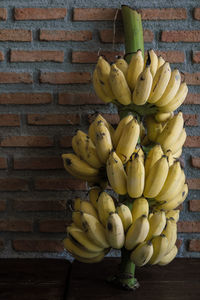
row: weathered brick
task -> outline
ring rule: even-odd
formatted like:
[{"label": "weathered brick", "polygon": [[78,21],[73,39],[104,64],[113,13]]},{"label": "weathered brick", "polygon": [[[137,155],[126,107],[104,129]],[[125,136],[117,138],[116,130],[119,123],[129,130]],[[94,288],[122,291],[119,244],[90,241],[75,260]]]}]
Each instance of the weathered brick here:
[{"label": "weathered brick", "polygon": [[40,30],[40,34],[39,37],[40,41],[88,41],[92,39],[92,32],[87,30],[74,31],[60,30],[46,30],[42,29],[44,30]]},{"label": "weathered brick", "polygon": [[163,31],[161,35],[161,41],[164,42],[200,42],[200,30],[178,30],[176,31]]},{"label": "weathered brick", "polygon": [[7,204],[6,200],[4,200],[0,199],[0,210],[1,212],[6,210],[6,202]]},{"label": "weathered brick", "polygon": [[0,29],[0,41],[7,41],[24,42],[28,42],[32,41],[32,32],[31,30],[17,29]]},{"label": "weathered brick", "polygon": [[200,125],[198,123],[198,114],[184,114],[184,121],[186,126],[196,126]]},{"label": "weathered brick", "polygon": [[179,221],[177,224],[178,233],[179,232],[185,232],[189,233],[190,231],[190,233],[195,232],[200,232],[200,222],[194,221]]},{"label": "weathered brick", "polygon": [[200,51],[196,51],[192,53],[192,59],[193,63],[200,63]]},{"label": "weathered brick", "polygon": [[8,177],[10,178],[3,177],[5,178],[0,178],[0,191],[27,191],[28,189],[28,181],[26,179],[20,178],[16,178]]},{"label": "weathered brick", "polygon": [[194,252],[199,252],[200,250],[200,240],[194,239],[189,241],[189,246],[188,250]]},{"label": "weathered brick", "polygon": [[61,190],[59,191],[76,190],[85,190],[86,188],[86,184],[84,181],[76,179],[66,178],[59,178],[55,177],[57,178],[39,178],[35,180],[35,189],[38,190]]},{"label": "weathered brick", "polygon": [[[102,116],[111,124],[118,124],[120,119],[119,120],[119,115],[117,114],[101,113]],[[88,117],[88,122],[91,123],[94,121],[97,116],[96,112],[95,114],[91,114],[93,115],[89,114]]]},{"label": "weathered brick", "polygon": [[195,104],[200,104],[200,94],[198,94],[188,93],[188,94],[184,102],[184,105]]},{"label": "weathered brick", "polygon": [[0,8],[0,21],[5,21],[7,18],[7,9],[5,8]]},{"label": "weathered brick", "polygon": [[0,114],[0,126],[20,126],[20,116],[16,114]]},{"label": "weathered brick", "polygon": [[67,10],[66,8],[15,8],[14,11],[14,19],[17,20],[45,20],[62,19],[66,16]]},{"label": "weathered brick", "polygon": [[[106,43],[113,43],[113,42],[114,41],[114,43],[120,43],[124,43],[124,34],[122,30],[121,29],[117,29],[116,33],[115,38],[114,37],[114,34],[112,29],[104,29],[99,31],[100,37],[101,42]],[[154,38],[154,33],[151,31],[147,29],[143,31],[144,41],[145,42],[152,42]]]},{"label": "weathered brick", "polygon": [[1,138],[0,145],[0,147],[39,147],[37,148],[44,147],[50,147],[54,145],[53,141],[50,137],[44,136],[11,136],[9,137]]},{"label": "weathered brick", "polygon": [[36,252],[63,252],[64,248],[63,249],[63,245],[60,240],[38,240],[32,239],[30,240],[13,240],[13,241],[12,245],[15,251]]},{"label": "weathered brick", "polygon": [[29,114],[27,117],[27,123],[30,125],[73,125],[80,124],[80,116],[77,114]]},{"label": "weathered brick", "polygon": [[197,73],[182,73],[182,77],[184,81],[185,80],[188,85],[200,85],[200,72],[195,72]]},{"label": "weathered brick", "polygon": [[63,167],[63,163],[61,158],[59,157],[48,157],[44,156],[46,157],[28,157],[14,158],[14,169],[21,170],[29,169],[34,170],[41,170],[58,169],[62,169]]},{"label": "weathered brick", "polygon": [[180,248],[182,244],[182,240],[178,239],[177,238],[175,245],[176,243],[177,248],[179,249]]},{"label": "weathered brick", "polygon": [[59,94],[58,103],[61,105],[79,105],[96,104],[103,104],[105,103],[94,94],[90,93],[74,93],[62,92],[60,93]]},{"label": "weathered brick", "polygon": [[200,178],[190,178],[192,179],[187,179],[187,181],[189,189],[194,190],[200,190]]},{"label": "weathered brick", "polygon": [[25,220],[11,219],[2,219],[4,220],[0,220],[0,231],[4,231],[17,232],[29,232],[33,231],[33,225],[32,221]]},{"label": "weathered brick", "polygon": [[53,101],[53,97],[52,94],[48,93],[23,93],[20,92],[16,93],[1,93],[0,96],[0,104],[12,104],[16,105],[21,104],[27,105],[40,104],[48,104],[52,102]]},{"label": "weathered brick", "polygon": [[0,84],[5,84],[3,83],[9,84],[18,83],[22,83],[29,84],[33,82],[32,75],[29,73],[25,73],[7,72],[0,72]]},{"label": "weathered brick", "polygon": [[3,61],[4,59],[4,54],[1,50],[0,52],[0,61]]},{"label": "weathered brick", "polygon": [[167,51],[156,51],[157,56],[158,55],[161,55],[165,60],[171,63],[183,63],[185,60],[185,55],[183,51],[174,50],[171,50]]},{"label": "weathered brick", "polygon": [[200,199],[196,200],[197,199],[194,200],[190,200],[189,203],[189,210],[195,212],[195,211],[198,212],[200,211]]},{"label": "weathered brick", "polygon": [[200,148],[200,136],[187,136],[186,141],[184,145],[185,147],[194,148]]},{"label": "weathered brick", "polygon": [[192,166],[196,168],[200,168],[200,157],[191,157],[191,162]]},{"label": "weathered brick", "polygon": [[70,148],[72,144],[72,136],[63,136],[65,137],[61,137],[59,140],[59,143],[60,147],[66,148]]},{"label": "weathered brick", "polygon": [[68,72],[70,73],[62,72],[45,72],[40,74],[40,81],[41,83],[56,84],[69,84],[90,83],[91,79],[91,74],[88,72]]},{"label": "weathered brick", "polygon": [[3,250],[5,245],[4,240],[2,239],[0,239],[0,250]]},{"label": "weathered brick", "polygon": [[50,219],[52,220],[44,220],[39,223],[39,231],[42,232],[47,232],[49,233],[54,232],[52,233],[61,232],[66,232],[66,226],[70,223],[65,220],[54,220]]},{"label": "weathered brick", "polygon": [[44,50],[11,50],[10,57],[10,62],[43,62],[48,61],[59,62],[63,62],[64,60],[64,51]]},{"label": "weathered brick", "polygon": [[139,9],[139,11],[143,20],[179,20],[186,19],[187,17],[187,10],[184,8],[162,8],[160,9]]},{"label": "weathered brick", "polygon": [[7,159],[4,157],[0,157],[0,169],[6,169],[8,167],[7,163]]},{"label": "weathered brick", "polygon": [[[98,59],[99,55],[98,56],[98,51],[94,52],[84,51],[73,51],[72,54],[72,63],[96,63]],[[123,52],[113,52],[103,51],[100,54],[100,55],[104,55],[108,61],[113,62],[115,61],[117,56],[123,56]]]},{"label": "weathered brick", "polygon": [[200,20],[200,7],[196,7],[195,9],[194,7],[194,19],[199,20]]},{"label": "weathered brick", "polygon": [[[59,211],[65,211],[66,209],[66,200],[59,200],[61,199],[55,200],[37,200],[39,199],[33,200],[30,199],[26,200],[22,200],[16,199],[18,200],[14,200],[13,205],[14,210],[17,211]],[[1,206],[1,201],[0,204]]]}]

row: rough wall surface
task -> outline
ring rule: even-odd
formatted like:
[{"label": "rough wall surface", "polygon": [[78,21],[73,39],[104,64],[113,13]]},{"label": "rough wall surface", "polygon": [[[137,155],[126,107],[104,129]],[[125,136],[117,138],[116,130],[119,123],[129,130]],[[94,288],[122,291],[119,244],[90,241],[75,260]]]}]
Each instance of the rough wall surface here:
[{"label": "rough wall surface", "polygon": [[[185,123],[188,136],[183,153],[186,175],[188,180],[190,191],[187,199],[181,208],[181,215],[178,227],[179,233],[179,256],[190,257],[200,257],[200,153],[199,120],[198,116],[200,100],[200,73],[199,69],[200,57],[200,4],[198,0],[176,1],[132,1],[58,0],[42,0],[38,1],[22,0],[1,0],[0,5],[0,200],[0,257],[69,257],[63,250],[61,241],[65,235],[66,226],[71,218],[66,206],[67,200],[85,193],[86,184],[68,176],[63,168],[60,155],[71,150],[71,137],[78,128],[87,131],[91,113],[102,112],[108,120],[115,124],[117,119],[116,112],[112,105],[105,105],[95,96],[91,83],[91,76],[99,50],[112,61],[116,55],[123,52],[123,31],[119,13],[114,27],[113,20],[122,3],[141,9],[144,31],[145,49],[154,48],[175,67],[181,70],[189,87],[189,95],[181,108],[185,116]],[[113,29],[116,33],[114,39]]]}]

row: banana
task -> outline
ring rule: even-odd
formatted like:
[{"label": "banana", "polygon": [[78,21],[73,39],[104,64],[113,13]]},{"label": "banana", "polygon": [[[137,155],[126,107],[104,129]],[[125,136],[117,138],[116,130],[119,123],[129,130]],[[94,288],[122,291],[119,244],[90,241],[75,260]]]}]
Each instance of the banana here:
[{"label": "banana", "polygon": [[135,156],[132,160],[129,167],[128,166],[127,181],[127,189],[128,193],[131,198],[138,198],[142,196],[144,188],[145,180],[145,172],[144,165],[140,158],[138,154],[135,154]]},{"label": "banana", "polygon": [[160,135],[163,130],[163,123],[158,123],[154,118],[152,115],[150,115],[145,118],[145,122],[147,127],[147,136],[149,140],[155,142],[157,137]]},{"label": "banana", "polygon": [[175,222],[178,222],[179,218],[180,210],[178,209],[174,210],[170,210],[165,212],[166,218],[173,218]]},{"label": "banana", "polygon": [[83,247],[87,250],[91,252],[95,252],[97,253],[103,251],[103,248],[96,245],[89,239],[88,238],[85,232],[81,229],[74,226],[68,226],[67,229],[67,231],[70,236],[74,240]]},{"label": "banana", "polygon": [[109,77],[109,81],[114,95],[118,102],[122,104],[123,105],[127,105],[131,103],[131,92],[128,85],[125,77],[122,71],[114,64],[111,67],[111,69]]},{"label": "banana", "polygon": [[163,231],[162,230],[162,234],[163,234],[167,237],[168,241],[168,247],[166,253],[167,255],[170,252],[174,245],[176,241],[177,237],[177,226],[176,222],[172,219],[168,219],[166,223],[166,225]]},{"label": "banana", "polygon": [[166,179],[168,174],[169,169],[169,165],[167,159],[167,158],[164,154],[152,167],[149,172],[146,178],[144,190],[144,197],[149,198],[155,198],[159,193],[164,185]]},{"label": "banana", "polygon": [[180,87],[173,99],[166,105],[161,107],[159,107],[159,111],[164,112],[171,112],[176,110],[184,101],[186,97],[188,92],[188,88],[185,82],[183,83],[181,83]]},{"label": "banana", "polygon": [[186,140],[187,134],[186,135],[186,130],[187,129],[183,128],[180,135],[179,136],[176,142],[177,143],[172,144],[170,147],[171,150],[173,154],[177,153],[183,146]]},{"label": "banana", "polygon": [[100,82],[99,77],[98,79],[97,69],[95,69],[93,73],[92,80],[94,89],[96,94],[103,102],[108,103],[112,101],[113,100],[110,96],[110,95],[108,96],[105,91],[105,89],[103,89],[103,82]]},{"label": "banana", "polygon": [[144,138],[146,134],[146,131],[143,123],[142,120],[139,124],[140,128],[140,140],[141,142]]},{"label": "banana", "polygon": [[98,114],[94,121],[90,124],[88,133],[90,138],[94,144],[95,145],[96,128],[97,125],[99,121],[102,121],[105,125],[109,131],[111,136],[111,140],[115,131],[111,124],[104,118],[103,117],[102,115]]},{"label": "banana", "polygon": [[163,266],[164,266],[170,263],[176,256],[178,252],[178,249],[175,244],[174,246],[169,253],[162,258],[158,263],[158,265]]},{"label": "banana", "polygon": [[171,119],[174,115],[174,113],[172,112],[167,112],[165,113],[159,112],[155,114],[155,120],[159,123],[165,122]]},{"label": "banana", "polygon": [[100,160],[98,159],[97,152],[96,148],[89,136],[80,130],[77,131],[76,140],[77,146],[79,150],[80,156],[83,160],[89,164],[90,166],[98,169],[98,168],[102,167],[102,164]]},{"label": "banana", "polygon": [[164,154],[160,145],[156,145],[148,152],[147,157],[145,160],[145,175],[147,178],[147,174],[148,176],[150,170],[153,166],[162,156]]},{"label": "banana", "polygon": [[137,219],[143,215],[144,215],[148,216],[149,212],[149,205],[147,200],[143,197],[135,199],[134,198],[132,209],[132,223],[134,224],[136,220]]},{"label": "banana", "polygon": [[81,201],[80,210],[82,212],[92,215],[96,218],[98,219],[98,215],[95,209],[92,204],[88,201],[84,200],[86,201]]},{"label": "banana", "polygon": [[128,206],[124,204],[120,203],[119,203],[116,209],[116,210],[118,214],[121,219],[123,226],[125,232],[126,232],[132,223],[132,214]]},{"label": "banana", "polygon": [[89,199],[93,206],[97,211],[98,208],[98,200],[99,196],[102,191],[102,189],[100,187],[96,186],[92,187],[89,191]]},{"label": "banana", "polygon": [[176,69],[171,72],[171,76],[168,84],[163,95],[162,96],[156,103],[156,106],[161,107],[167,105],[175,96],[180,86],[181,82],[181,77],[180,72]]},{"label": "banana", "polygon": [[152,239],[153,249],[153,254],[150,260],[149,259],[149,264],[152,265],[156,264],[165,256],[168,245],[168,240],[165,235],[161,234],[162,235],[157,236]]},{"label": "banana", "polygon": [[81,206],[81,202],[82,202],[81,198],[78,197],[74,199],[73,202],[73,208],[75,211],[79,211]]},{"label": "banana", "polygon": [[173,163],[169,169],[169,171],[165,182],[160,192],[155,198],[158,201],[162,201],[169,198],[174,192],[176,189],[179,182],[181,178],[182,172],[181,166],[179,161],[177,161]]},{"label": "banana", "polygon": [[107,251],[104,251],[102,252],[96,256],[91,258],[84,258],[74,254],[73,253],[73,257],[80,262],[85,263],[97,263],[101,261],[104,257],[106,255]]},{"label": "banana", "polygon": [[116,153],[115,151],[111,152],[108,158],[106,165],[107,176],[110,184],[112,188],[117,194],[121,195],[125,195],[127,192],[127,176],[123,166],[122,162]]},{"label": "banana", "polygon": [[134,159],[138,154],[139,158],[144,165],[144,159],[145,155],[143,150],[141,146],[140,145],[136,145],[135,149],[130,159],[130,160]]},{"label": "banana", "polygon": [[81,215],[83,214],[79,211],[73,211],[72,214],[72,220],[73,222],[78,228],[83,229]]},{"label": "banana", "polygon": [[113,135],[113,142],[114,148],[116,148],[120,138],[122,134],[124,128],[133,118],[133,116],[132,115],[128,115],[126,116],[120,120],[120,121]]},{"label": "banana", "polygon": [[171,74],[171,70],[170,66],[168,62],[165,62],[158,70],[155,75],[153,80],[151,92],[148,101],[150,103],[155,103],[161,98],[165,91],[169,82]]},{"label": "banana", "polygon": [[104,228],[102,224],[93,216],[86,213],[82,213],[81,217],[82,221],[83,230],[84,230],[88,238],[95,244],[100,247],[105,248],[109,248],[109,245],[106,239],[106,233]]},{"label": "banana", "polygon": [[136,119],[134,118],[126,125],[125,126],[123,130],[117,146],[116,148],[116,152],[124,165],[129,159],[135,148],[137,144],[140,132],[140,128],[138,123]]},{"label": "banana", "polygon": [[107,96],[111,99],[115,99],[115,97],[112,91],[112,89],[110,85],[109,78],[110,73],[111,69],[110,64],[101,56],[99,56],[96,67],[97,73],[102,89]]},{"label": "banana", "polygon": [[144,61],[143,57],[142,52],[143,51],[139,50],[137,52],[133,54],[130,62],[128,66],[127,74],[126,78],[128,85],[132,91],[133,90],[134,90],[136,83],[138,77],[143,70],[144,66]]},{"label": "banana", "polygon": [[148,56],[150,59],[150,69],[152,76],[153,77],[154,77],[157,71],[158,67],[158,58],[156,54],[153,49],[149,50],[147,54],[145,56],[144,60],[144,64],[145,66],[148,61]]},{"label": "banana", "polygon": [[149,231],[149,223],[148,219],[146,215],[142,215],[130,226],[127,232],[125,240],[125,247],[127,250],[131,250],[135,248],[136,246],[144,241]]},{"label": "banana", "polygon": [[79,148],[77,144],[77,135],[74,135],[72,139],[72,148],[75,153],[78,157],[82,159],[81,154],[79,150]]},{"label": "banana", "polygon": [[179,158],[182,154],[182,148],[180,148],[177,152],[173,154],[173,158],[175,159]]},{"label": "banana", "polygon": [[110,133],[103,121],[99,121],[96,125],[96,129],[95,144],[97,152],[98,157],[103,164],[106,164],[106,162],[112,149],[112,142]]},{"label": "banana", "polygon": [[149,97],[151,90],[153,79],[150,69],[150,66],[146,66],[146,67],[143,72],[139,75],[137,80],[136,83],[134,91],[132,95],[132,102],[137,105],[144,105]]},{"label": "banana", "polygon": [[124,230],[123,225],[121,219],[117,213],[110,213],[110,215],[108,217],[106,227],[106,234],[107,240],[110,246],[115,249],[120,249],[123,247],[125,239]]},{"label": "banana", "polygon": [[108,217],[110,213],[114,213],[116,209],[115,208],[115,204],[113,199],[108,193],[104,192],[102,192],[99,197],[98,202],[98,210],[99,218],[101,222],[104,226],[106,226]]},{"label": "banana", "polygon": [[128,67],[128,62],[127,64],[126,60],[119,56],[115,62],[115,64],[123,73],[126,78]]},{"label": "banana", "polygon": [[165,153],[166,157],[167,155],[168,164],[169,162],[169,167],[171,167],[174,163],[176,160],[174,158],[171,150],[167,150]]},{"label": "banana", "polygon": [[159,236],[162,232],[166,224],[166,219],[165,212],[163,211],[155,211],[152,216],[149,220],[149,224],[150,228],[148,234],[146,238],[146,240],[149,240],[156,236]]},{"label": "banana", "polygon": [[164,66],[165,60],[161,57],[163,56],[158,56],[158,62],[157,71],[163,64]]},{"label": "banana", "polygon": [[145,241],[138,245],[135,250],[132,251],[130,257],[131,261],[137,266],[141,267],[148,263],[153,254],[153,246],[151,241]]}]

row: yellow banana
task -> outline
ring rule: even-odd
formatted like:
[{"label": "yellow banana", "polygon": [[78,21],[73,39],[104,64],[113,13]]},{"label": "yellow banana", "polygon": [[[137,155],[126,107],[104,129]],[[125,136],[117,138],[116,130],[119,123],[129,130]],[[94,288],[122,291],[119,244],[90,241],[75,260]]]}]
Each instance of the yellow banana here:
[{"label": "yellow banana", "polygon": [[148,263],[153,254],[153,246],[151,242],[152,241],[144,241],[136,247],[136,249],[131,252],[130,258],[133,263],[137,266],[141,267]]},{"label": "yellow banana", "polygon": [[125,77],[126,77],[128,68],[128,64],[125,59],[121,58],[123,57],[118,57],[116,61],[115,60],[115,65],[122,71]]},{"label": "yellow banana", "polygon": [[106,165],[107,176],[110,184],[112,188],[117,194],[121,195],[125,195],[127,192],[127,176],[123,166],[122,162],[116,153],[115,151],[111,152],[108,158]]},{"label": "yellow banana", "polygon": [[168,247],[166,253],[167,255],[170,252],[174,245],[176,241],[177,237],[177,226],[176,222],[172,219],[168,219],[166,223],[166,225],[163,231],[162,230],[162,234],[163,234],[167,237],[168,241]]},{"label": "yellow banana", "polygon": [[90,124],[88,133],[90,138],[94,144],[95,145],[96,128],[96,127],[100,120],[101,121],[105,124],[105,125],[109,131],[111,136],[111,139],[115,131],[111,124],[104,118],[103,117],[102,115],[98,114],[94,121]]},{"label": "yellow banana", "polygon": [[124,105],[127,105],[131,103],[131,92],[128,85],[125,77],[122,71],[114,64],[111,67],[111,69],[109,77],[109,81],[112,88],[113,93],[118,102]]},{"label": "yellow banana", "polygon": [[102,251],[102,252],[97,255],[97,256],[90,258],[84,258],[74,254],[73,255],[75,259],[83,263],[97,263],[101,261],[104,257],[106,255],[107,251]]},{"label": "yellow banana", "polygon": [[121,219],[123,226],[125,232],[126,232],[132,223],[132,215],[130,210],[129,207],[124,204],[120,203],[119,203],[116,209],[116,210],[118,214]]},{"label": "yellow banana", "polygon": [[145,178],[145,172],[144,165],[140,158],[138,154],[136,154],[134,158],[132,160],[128,169],[127,178],[127,189],[128,193],[131,198],[138,198],[142,196],[144,188]]},{"label": "yellow banana", "polygon": [[126,125],[125,126],[123,130],[117,146],[116,148],[116,152],[124,165],[129,159],[135,148],[137,144],[140,132],[140,128],[138,123],[136,119],[134,118]]},{"label": "yellow banana", "polygon": [[106,226],[108,217],[110,213],[114,213],[116,209],[115,208],[115,204],[113,199],[108,193],[104,192],[102,192],[99,197],[98,202],[98,210],[99,218],[101,222],[104,226]]},{"label": "yellow banana", "polygon": [[171,150],[173,154],[177,153],[183,146],[186,140],[187,134],[186,135],[186,130],[187,129],[183,128],[180,135],[179,136],[176,142],[177,143],[172,144],[170,147]]},{"label": "yellow banana", "polygon": [[173,218],[175,222],[178,222],[179,218],[180,210],[178,209],[174,210],[170,210],[165,212],[166,218]]},{"label": "yellow banana", "polygon": [[82,159],[81,154],[79,148],[77,144],[77,135],[74,135],[72,139],[72,146],[73,150],[78,157]]},{"label": "yellow banana", "polygon": [[114,99],[109,96],[111,95],[107,95],[105,91],[105,89],[103,89],[103,82],[100,82],[99,77],[98,79],[97,69],[95,69],[93,73],[92,80],[94,89],[96,94],[103,102],[108,103],[112,101]]},{"label": "yellow banana", "polygon": [[149,224],[150,228],[148,234],[146,238],[146,240],[149,240],[156,236],[159,236],[162,232],[166,224],[166,219],[165,212],[163,211],[155,211],[152,216],[149,220]]},{"label": "yellow banana", "polygon": [[131,90],[134,90],[136,83],[138,77],[143,70],[144,66],[144,61],[143,57],[142,52],[143,51],[139,50],[137,52],[133,54],[130,62],[128,66],[127,74],[126,79]]},{"label": "yellow banana", "polygon": [[132,209],[132,223],[134,224],[136,220],[137,219],[143,215],[144,215],[148,216],[149,212],[149,205],[147,200],[143,197],[135,199],[134,198]]},{"label": "yellow banana", "polygon": [[150,69],[152,76],[153,77],[154,77],[157,71],[158,67],[158,58],[156,54],[152,48],[151,50],[149,50],[147,54],[145,56],[144,60],[144,64],[145,66],[148,60],[148,55],[150,59]]},{"label": "yellow banana", "polygon": [[80,200],[82,199],[78,197],[74,199],[73,202],[73,210],[78,211],[80,210],[82,200]]},{"label": "yellow banana", "polygon": [[124,230],[123,225],[121,219],[117,213],[110,213],[110,215],[108,217],[106,227],[106,232],[107,240],[110,246],[115,249],[120,249],[123,247],[125,239]]},{"label": "yellow banana", "polygon": [[73,211],[72,214],[72,220],[73,222],[78,228],[83,229],[81,215],[83,214],[79,211]]},{"label": "yellow banana", "polygon": [[150,103],[155,103],[161,98],[165,91],[169,82],[171,74],[171,70],[170,66],[168,62],[165,62],[158,70],[155,75],[153,80],[151,92],[148,101]]},{"label": "yellow banana", "polygon": [[180,148],[177,152],[173,154],[173,158],[175,159],[179,158],[182,154],[182,148]]},{"label": "yellow banana", "polygon": [[133,116],[131,115],[127,115],[127,116],[121,119],[113,135],[113,142],[114,148],[116,148],[120,138],[122,134],[124,128],[133,118]]},{"label": "yellow banana", "polygon": [[161,57],[163,56],[158,56],[158,62],[157,71],[163,64],[164,66],[165,60]]},{"label": "yellow banana", "polygon": [[168,164],[169,162],[169,167],[171,167],[174,163],[176,160],[174,158],[171,150],[167,150],[165,153],[166,157],[167,155]]},{"label": "yellow banana", "polygon": [[153,254],[150,260],[149,259],[149,264],[153,265],[158,263],[165,255],[167,250],[168,244],[168,240],[165,235],[161,234],[162,235],[157,236],[152,239],[153,249]]},{"label": "yellow banana", "polygon": [[135,248],[136,246],[144,241],[149,231],[149,223],[148,219],[146,215],[142,215],[130,226],[127,232],[125,240],[125,247],[127,250],[131,250]]},{"label": "yellow banana", "polygon": [[146,134],[146,132],[145,128],[143,124],[143,122],[139,122],[140,130],[140,140],[141,142],[144,138]]},{"label": "yellow banana", "polygon": [[86,201],[81,201],[80,210],[82,212],[92,215],[96,218],[98,219],[98,216],[96,211],[92,204],[88,201],[84,200]]},{"label": "yellow banana", "polygon": [[107,96],[113,100],[115,97],[112,91],[112,89],[110,85],[109,78],[110,73],[111,69],[110,64],[101,56],[99,56],[96,67],[97,73],[99,80],[99,81],[104,92]]},{"label": "yellow banana", "polygon": [[145,121],[147,128],[147,136],[149,140],[155,142],[157,137],[160,135],[163,130],[163,123],[158,123],[154,118],[152,115],[145,117]]},{"label": "yellow banana", "polygon": [[174,245],[170,252],[161,259],[158,263],[159,264],[157,265],[164,266],[170,263],[176,256],[178,252],[178,247],[177,249],[176,245]]},{"label": "yellow banana", "polygon": [[164,154],[160,145],[155,145],[149,152],[146,159],[145,160],[145,175],[147,178],[147,174],[148,176],[150,170],[153,166],[162,156]]},{"label": "yellow banana", "polygon": [[98,208],[98,200],[99,196],[102,191],[102,189],[100,187],[96,186],[92,187],[89,191],[89,199],[93,206],[97,211]]},{"label": "yellow banana", "polygon": [[170,120],[174,115],[174,114],[173,112],[161,113],[163,112],[159,112],[155,114],[155,120],[159,123],[165,122]]}]

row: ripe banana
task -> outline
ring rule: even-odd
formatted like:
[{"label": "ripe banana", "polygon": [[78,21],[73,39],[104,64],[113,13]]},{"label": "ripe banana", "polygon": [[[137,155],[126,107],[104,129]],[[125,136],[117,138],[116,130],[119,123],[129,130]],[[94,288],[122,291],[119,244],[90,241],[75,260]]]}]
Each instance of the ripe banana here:
[{"label": "ripe banana", "polygon": [[128,193],[131,198],[138,198],[142,196],[144,188],[145,180],[145,172],[144,165],[140,158],[138,154],[135,154],[134,159],[133,157],[128,168],[127,179],[127,189]]},{"label": "ripe banana", "polygon": [[126,125],[125,126],[123,130],[117,146],[116,148],[116,152],[124,165],[129,159],[131,155],[135,149],[136,145],[137,144],[140,132],[140,128],[138,123],[136,119],[134,118]]},{"label": "ripe banana", "polygon": [[177,226],[176,222],[172,219],[168,219],[166,223],[166,225],[163,231],[162,230],[162,234],[163,234],[167,237],[169,244],[168,242],[168,247],[166,253],[167,255],[170,252],[176,241],[177,237]]},{"label": "ripe banana", "polygon": [[99,197],[98,202],[98,210],[99,218],[101,222],[104,226],[106,226],[108,217],[110,213],[114,213],[116,209],[115,208],[114,200],[113,199],[108,193],[104,192],[102,192]]},{"label": "ripe banana", "polygon": [[133,54],[130,62],[128,66],[127,74],[126,79],[131,90],[134,90],[136,83],[138,77],[143,70],[144,66],[144,61],[143,57],[142,52],[143,51],[139,50],[137,52]]},{"label": "ripe banana", "polygon": [[122,71],[125,77],[126,77],[128,68],[128,64],[125,59],[121,58],[123,57],[118,57],[116,61],[115,60],[115,65]]},{"label": "ripe banana", "polygon": [[148,56],[150,59],[150,69],[152,76],[153,77],[154,77],[157,71],[158,67],[158,58],[156,54],[152,48],[145,56],[144,60],[144,64],[145,66],[148,61]]},{"label": "ripe banana", "polygon": [[78,211],[80,211],[81,206],[81,202],[82,202],[81,198],[78,197],[74,199],[73,202],[73,210]]},{"label": "ripe banana", "polygon": [[114,148],[116,148],[118,144],[120,138],[122,134],[124,128],[133,118],[133,116],[132,115],[128,115],[126,116],[119,121],[121,122],[119,122],[117,127],[113,135],[113,142]]},{"label": "ripe banana", "polygon": [[89,191],[89,199],[93,206],[97,211],[98,208],[98,200],[99,196],[102,191],[102,189],[100,187],[96,186],[92,187]]},{"label": "ripe banana", "polygon": [[106,165],[107,176],[110,184],[113,190],[120,195],[125,195],[127,192],[127,176],[123,166],[122,162],[116,153],[115,151],[111,152],[108,158]]},{"label": "ripe banana", "polygon": [[77,135],[74,135],[72,139],[72,148],[75,153],[78,157],[82,159],[79,149],[78,145],[77,144]]},{"label": "ripe banana", "polygon": [[167,155],[168,164],[169,162],[169,167],[171,167],[174,163],[176,160],[177,159],[174,159],[173,155],[171,150],[167,150],[165,153],[166,157]]},{"label": "ripe banana", "polygon": [[97,73],[99,80],[99,81],[104,92],[111,100],[115,99],[115,97],[112,91],[112,89],[110,85],[109,78],[111,68],[109,63],[101,56],[99,56],[96,67]]},{"label": "ripe banana", "polygon": [[78,228],[83,229],[81,215],[83,214],[79,211],[73,211],[72,214],[72,221]]},{"label": "ripe banana", "polygon": [[121,219],[117,213],[110,213],[110,215],[108,217],[106,227],[106,234],[107,240],[110,246],[115,249],[120,249],[123,247],[125,239],[124,230],[123,225]]},{"label": "ripe banana", "polygon": [[166,219],[165,212],[163,211],[157,211],[153,213],[153,214],[149,220],[149,224],[150,228],[148,234],[146,238],[146,240],[149,240],[156,236],[159,236],[162,232],[166,224]]},{"label": "ripe banana", "polygon": [[112,101],[113,100],[110,96],[109,94],[109,97],[105,91],[105,89],[103,89],[103,84],[102,80],[101,83],[98,77],[97,70],[96,68],[93,73],[92,80],[94,89],[96,94],[103,102],[108,103]]},{"label": "ripe banana", "polygon": [[77,260],[83,263],[97,263],[101,261],[107,253],[109,251],[104,250],[106,251],[103,251],[96,256],[91,258],[84,258],[77,255],[73,254],[73,257]]},{"label": "ripe banana", "polygon": [[126,232],[132,223],[132,215],[130,210],[128,206],[124,204],[120,203],[119,203],[116,209],[116,210],[118,214],[121,219],[123,226],[125,232]]},{"label": "ripe banana", "polygon": [[150,260],[149,259],[149,264],[153,265],[158,263],[165,255],[167,250],[168,244],[168,240],[165,235],[161,234],[162,235],[157,236],[152,239],[153,249],[153,254]]},{"label": "ripe banana", "polygon": [[149,223],[148,219],[146,215],[142,215],[130,226],[127,232],[125,240],[125,247],[127,250],[131,250],[135,248],[136,246],[144,241],[149,231]]},{"label": "ripe banana", "polygon": [[136,247],[136,249],[131,252],[130,258],[136,266],[142,267],[143,266],[148,263],[153,254],[153,246],[151,241],[146,241],[144,242],[143,242]]},{"label": "ripe banana", "polygon": [[170,148],[173,154],[177,153],[183,146],[185,142],[187,136],[186,131],[186,130],[187,129],[183,128],[180,135],[179,136],[176,142],[177,143],[175,143],[170,146]]},{"label": "ripe banana", "polygon": [[132,209],[132,223],[134,224],[137,219],[143,215],[144,215],[148,216],[149,212],[149,205],[147,200],[143,197],[135,199],[134,198]]},{"label": "ripe banana", "polygon": [[159,123],[165,122],[170,120],[174,115],[174,112],[167,112],[165,113],[159,112],[155,114],[155,120]]},{"label": "ripe banana", "polygon": [[160,145],[155,145],[149,152],[145,160],[145,175],[147,178],[147,174],[148,176],[150,170],[153,166],[162,156],[164,154]]},{"label": "ripe banana", "polygon": [[88,201],[82,201],[80,207],[80,211],[94,216],[94,217],[98,219],[98,216],[96,211],[92,204]]},{"label": "ripe banana", "polygon": [[147,129],[147,136],[149,140],[155,142],[158,136],[162,133],[163,129],[163,123],[158,123],[154,118],[152,115],[145,117],[145,121]]},{"label": "ripe banana", "polygon": [[122,104],[123,105],[127,105],[131,103],[131,92],[128,85],[125,77],[123,72],[114,64],[111,67],[111,69],[109,77],[109,81],[114,95],[118,102]]},{"label": "ripe banana", "polygon": [[158,263],[158,265],[163,266],[167,265],[168,264],[176,257],[178,250],[178,249],[175,244],[174,246],[169,253],[162,258]]},{"label": "ripe banana", "polygon": [[179,218],[180,210],[178,209],[174,210],[170,210],[165,212],[166,218],[171,219],[169,218],[173,218],[175,222],[178,222]]},{"label": "ripe banana", "polygon": [[158,56],[158,62],[157,71],[163,64],[164,66],[165,60],[161,57],[163,56]]}]

